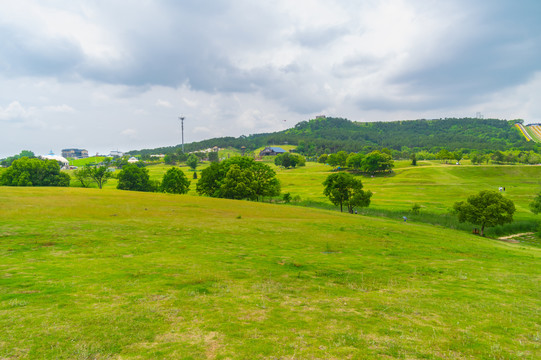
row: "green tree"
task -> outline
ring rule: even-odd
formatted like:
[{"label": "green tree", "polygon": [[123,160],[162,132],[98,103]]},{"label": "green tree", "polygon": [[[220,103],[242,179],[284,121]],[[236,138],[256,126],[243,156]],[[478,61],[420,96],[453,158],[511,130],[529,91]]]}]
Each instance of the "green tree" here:
[{"label": "green tree", "polygon": [[211,162],[218,162],[219,160],[218,152],[213,152],[215,151],[208,153],[208,160]]},{"label": "green tree", "polygon": [[236,200],[244,199],[255,200],[257,197],[253,187],[253,173],[248,169],[241,169],[239,165],[233,163],[228,170],[221,186],[221,197],[231,199],[238,199]]},{"label": "green tree", "polygon": [[336,153],[334,153],[329,155],[327,159],[327,163],[331,166],[335,167],[337,166],[341,167],[345,167],[347,162],[348,154],[346,151],[340,151]]},{"label": "green tree", "polygon": [[481,236],[484,236],[484,228],[512,222],[515,209],[514,203],[510,200],[503,197],[499,192],[485,190],[480,192],[476,195],[472,195],[468,197],[467,201],[456,202],[453,207],[458,216],[459,222],[467,222],[481,226]]},{"label": "green tree", "polygon": [[181,194],[185,194],[189,191],[190,181],[186,176],[183,171],[175,167],[171,167],[164,175],[160,187],[160,191],[166,193]]},{"label": "green tree", "polygon": [[197,167],[199,162],[199,158],[194,154],[190,154],[188,157],[187,161],[186,159],[186,164],[193,170],[195,171]]},{"label": "green tree", "polygon": [[113,177],[112,173],[108,170],[108,166],[102,165],[104,166],[87,167],[88,175],[98,186],[99,189],[102,189],[103,185],[106,183],[109,178]]},{"label": "green tree", "polygon": [[178,160],[178,155],[174,153],[169,153],[171,154],[166,154],[164,157],[164,163],[170,165],[175,165]]},{"label": "green tree", "polygon": [[[212,163],[201,172],[201,176],[198,182],[196,191],[201,195],[205,195],[213,197],[258,200],[266,196],[278,196],[280,193],[280,182],[275,178],[276,173],[267,165],[253,160],[247,157],[234,157],[219,163]],[[243,183],[237,187],[232,183],[237,180]],[[230,168],[236,164],[236,168],[230,173]]]},{"label": "green tree", "polygon": [[453,157],[457,162],[458,163],[462,160],[463,156],[463,155],[462,151],[456,151],[452,153]]},{"label": "green tree", "polygon": [[352,168],[357,170],[361,168],[363,159],[364,159],[364,155],[361,153],[351,153],[348,157],[346,163],[346,164],[348,168]]},{"label": "green tree", "polygon": [[538,214],[541,213],[541,191],[534,199],[530,204],[530,208],[531,210],[534,214]]},{"label": "green tree", "polygon": [[90,187],[92,180],[89,175],[88,171],[88,167],[83,167],[79,169],[78,169],[73,172],[73,174],[78,181],[80,182],[82,187],[86,188]]},{"label": "green tree", "polygon": [[293,168],[296,166],[297,162],[295,157],[290,155],[293,155],[291,154],[286,152],[278,155],[277,154],[274,160],[274,164],[277,166],[282,166],[287,169],[288,168],[292,167]]},{"label": "green tree", "polygon": [[440,160],[448,160],[452,158],[453,158],[453,154],[447,150],[446,149],[442,149],[436,154],[436,158]]},{"label": "green tree", "polygon": [[126,190],[137,191],[150,192],[156,190],[156,185],[150,181],[148,170],[145,168],[139,168],[138,166],[130,164],[131,165],[124,166],[122,170],[118,173],[118,182],[117,189]]},{"label": "green tree", "polygon": [[390,171],[394,166],[394,162],[391,156],[385,153],[376,150],[368,154],[363,160],[361,168],[363,172],[371,173],[380,172]]},{"label": "green tree", "polygon": [[340,206],[340,211],[343,212],[343,207],[345,204],[351,214],[356,207],[365,207],[369,206],[372,193],[371,191],[366,191],[362,190],[363,186],[361,180],[356,179],[354,176],[348,173],[337,173],[329,175],[323,183],[324,187],[324,193],[334,205]]},{"label": "green tree", "polygon": [[60,186],[65,187],[69,186],[71,177],[66,173],[60,171],[60,167],[57,161],[53,160],[44,160],[36,158],[30,159],[26,157],[21,158],[13,161],[10,167],[7,168],[0,176],[0,185],[9,186]]},{"label": "green tree", "polygon": [[416,166],[417,164],[417,158],[415,153],[411,153],[410,157],[411,161],[411,165]]},{"label": "green tree", "polygon": [[293,168],[297,166],[305,166],[306,160],[304,157],[298,154],[284,153],[276,156],[274,161],[275,165],[280,166],[282,166],[286,168]]},{"label": "green tree", "polygon": [[317,160],[318,163],[325,164],[327,161],[328,156],[327,154],[323,154],[319,156]]}]

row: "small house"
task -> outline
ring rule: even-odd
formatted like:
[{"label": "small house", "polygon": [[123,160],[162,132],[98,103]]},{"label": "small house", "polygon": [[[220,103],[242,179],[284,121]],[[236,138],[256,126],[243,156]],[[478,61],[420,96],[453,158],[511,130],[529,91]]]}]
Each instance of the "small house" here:
[{"label": "small house", "polygon": [[260,151],[259,156],[276,156],[276,155],[285,153],[287,152],[283,149],[279,147],[267,147]]}]

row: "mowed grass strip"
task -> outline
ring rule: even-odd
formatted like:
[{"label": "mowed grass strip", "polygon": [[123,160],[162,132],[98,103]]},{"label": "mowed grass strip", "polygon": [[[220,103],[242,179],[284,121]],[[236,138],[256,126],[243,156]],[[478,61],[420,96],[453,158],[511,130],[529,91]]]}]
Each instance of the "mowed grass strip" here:
[{"label": "mowed grass strip", "polygon": [[0,187],[0,358],[44,359],[283,358],[532,359],[537,358],[541,349],[539,315],[540,307],[541,251],[537,248],[499,242],[441,228],[296,207],[185,196],[109,190],[62,188],[12,188]]}]

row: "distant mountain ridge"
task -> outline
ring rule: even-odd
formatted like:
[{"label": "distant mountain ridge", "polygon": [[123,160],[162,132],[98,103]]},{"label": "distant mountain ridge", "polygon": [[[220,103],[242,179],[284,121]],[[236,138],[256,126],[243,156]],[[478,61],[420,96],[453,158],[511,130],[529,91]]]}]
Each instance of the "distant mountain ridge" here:
[{"label": "distant mountain ridge", "polygon": [[[541,151],[541,145],[527,141],[514,124],[523,120],[514,120],[459,118],[408,120],[384,122],[356,122],[342,118],[325,117],[300,122],[292,128],[283,131],[245,136],[215,138],[184,145],[187,152],[200,150],[214,146],[239,148],[243,146],[250,150],[273,144],[284,144],[299,145],[301,151],[310,154],[319,154],[344,150],[349,152],[366,151],[373,149],[387,148],[399,150],[405,147],[413,149],[434,151],[443,148],[452,151],[463,149],[490,151],[514,149]],[[168,153],[176,151],[180,146],[176,146],[132,151],[129,154],[141,154]]]}]

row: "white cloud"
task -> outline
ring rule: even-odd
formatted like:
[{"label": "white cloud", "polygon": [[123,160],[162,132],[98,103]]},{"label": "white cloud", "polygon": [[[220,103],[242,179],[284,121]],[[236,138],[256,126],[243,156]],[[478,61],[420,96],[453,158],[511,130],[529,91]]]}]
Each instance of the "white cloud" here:
[{"label": "white cloud", "polygon": [[22,120],[20,119],[28,118],[30,114],[30,110],[25,109],[18,101],[12,101],[8,106],[4,108],[0,107],[0,120]]},{"label": "white cloud", "polygon": [[75,112],[75,108],[74,110],[72,107],[65,104],[57,106],[46,106],[44,109],[44,110],[52,112],[63,113],[71,113]]},{"label": "white cloud", "polygon": [[156,105],[157,107],[172,108],[172,106],[170,102],[163,100],[160,99],[156,101]]}]

